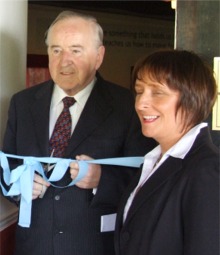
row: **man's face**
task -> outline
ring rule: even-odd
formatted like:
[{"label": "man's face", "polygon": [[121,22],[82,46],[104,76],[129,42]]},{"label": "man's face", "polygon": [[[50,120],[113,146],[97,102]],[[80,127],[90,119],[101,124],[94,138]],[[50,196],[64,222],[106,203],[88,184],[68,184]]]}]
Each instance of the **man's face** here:
[{"label": "man's face", "polygon": [[49,68],[51,76],[54,82],[64,90],[69,95],[74,95],[88,85],[93,79],[97,70],[100,66],[103,60],[104,54],[104,46],[97,46],[97,35],[95,32],[94,25],[80,18],[70,18],[65,20],[59,21],[50,29],[47,40],[48,44]]}]

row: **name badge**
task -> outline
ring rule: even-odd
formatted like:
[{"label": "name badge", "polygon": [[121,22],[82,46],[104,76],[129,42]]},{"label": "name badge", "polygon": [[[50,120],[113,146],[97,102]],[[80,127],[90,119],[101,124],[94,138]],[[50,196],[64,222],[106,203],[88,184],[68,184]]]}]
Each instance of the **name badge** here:
[{"label": "name badge", "polygon": [[116,213],[112,214],[106,215],[101,216],[101,232],[107,232],[114,231],[115,229],[116,217]]}]

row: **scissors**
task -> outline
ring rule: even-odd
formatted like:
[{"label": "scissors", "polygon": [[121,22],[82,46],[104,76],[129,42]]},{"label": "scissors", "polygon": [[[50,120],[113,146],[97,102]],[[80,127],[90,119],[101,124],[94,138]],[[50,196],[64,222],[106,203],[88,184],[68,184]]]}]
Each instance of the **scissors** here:
[{"label": "scissors", "polygon": [[[44,171],[46,175],[54,168],[55,164],[53,164],[47,163],[49,164],[44,164],[43,167]],[[53,157],[54,151],[54,149],[53,149],[50,155],[50,157]]]}]

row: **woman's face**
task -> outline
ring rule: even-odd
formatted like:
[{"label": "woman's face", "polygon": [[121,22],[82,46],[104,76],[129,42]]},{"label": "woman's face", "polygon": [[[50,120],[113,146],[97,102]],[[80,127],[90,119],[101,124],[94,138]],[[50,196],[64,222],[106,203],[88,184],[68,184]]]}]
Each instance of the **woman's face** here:
[{"label": "woman's face", "polygon": [[154,80],[149,79],[149,78],[146,74],[141,81],[137,79],[135,84],[136,98],[135,107],[138,115],[141,122],[142,128],[142,133],[147,137],[153,138],[160,143],[161,147],[164,152],[174,145],[184,134],[182,129],[184,120],[182,118],[181,109],[176,114],[176,109],[179,98],[180,95],[178,91],[171,90],[166,84],[162,84]]}]

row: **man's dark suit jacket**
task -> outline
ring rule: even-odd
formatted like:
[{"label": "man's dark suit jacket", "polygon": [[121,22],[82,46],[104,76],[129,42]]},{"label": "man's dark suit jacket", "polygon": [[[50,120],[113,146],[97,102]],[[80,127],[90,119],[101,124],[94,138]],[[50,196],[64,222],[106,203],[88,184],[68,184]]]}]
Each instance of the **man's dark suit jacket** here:
[{"label": "man's dark suit jacket", "polygon": [[212,144],[207,128],[203,128],[198,136],[191,149],[184,159],[169,157],[146,182],[135,197],[131,206],[124,224],[122,224],[123,211],[127,200],[131,192],[138,183],[139,176],[130,184],[128,189],[123,196],[119,209],[115,233],[116,255],[219,255],[219,165],[219,151]]},{"label": "man's dark suit jacket", "polygon": [[[101,255],[114,254],[113,232],[100,233],[100,226],[101,216],[116,212],[117,206],[121,195],[131,176],[135,173],[135,169],[128,170],[122,167],[103,166],[101,178],[95,197],[91,190],[81,189],[75,186],[64,189],[49,188],[43,199],[33,200],[31,224],[30,228],[17,227],[16,238],[16,255]],[[134,109],[134,99],[130,92],[126,89],[105,81],[99,76],[92,92],[81,115],[64,157],[75,159],[75,155],[86,154],[96,159],[116,157],[143,155],[155,146],[155,141],[142,137],[139,121]],[[3,151],[9,153],[20,155],[40,156],[49,156],[48,148],[49,138],[49,112],[52,93],[54,85],[53,81],[49,81],[20,92],[13,96],[10,105],[8,122],[4,140]],[[68,173],[66,179],[70,178]]]}]

